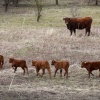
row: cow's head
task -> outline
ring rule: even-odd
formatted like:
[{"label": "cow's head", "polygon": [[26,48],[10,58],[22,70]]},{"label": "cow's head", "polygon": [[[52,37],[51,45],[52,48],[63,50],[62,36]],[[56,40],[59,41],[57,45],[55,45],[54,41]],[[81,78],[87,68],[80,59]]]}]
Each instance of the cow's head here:
[{"label": "cow's head", "polygon": [[66,25],[69,23],[70,19],[70,18],[67,17],[62,19],[64,20]]},{"label": "cow's head", "polygon": [[88,66],[88,62],[85,61],[81,63],[81,68],[86,68],[84,67]]},{"label": "cow's head", "polygon": [[14,60],[14,58],[9,58],[9,63],[12,63]]},{"label": "cow's head", "polygon": [[57,62],[55,60],[52,60],[51,65],[53,65]]},{"label": "cow's head", "polygon": [[35,66],[36,62],[37,61],[32,61],[32,66]]}]

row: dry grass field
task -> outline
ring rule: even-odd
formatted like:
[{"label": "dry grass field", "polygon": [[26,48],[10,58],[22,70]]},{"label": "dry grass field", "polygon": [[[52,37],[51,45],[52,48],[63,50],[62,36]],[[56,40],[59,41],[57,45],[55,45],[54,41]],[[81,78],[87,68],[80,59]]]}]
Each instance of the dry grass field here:
[{"label": "dry grass field", "polygon": [[[33,8],[28,6],[24,7],[9,7],[9,9],[7,13],[4,12],[4,9],[0,4],[0,54],[4,55],[5,61],[5,62],[4,66],[2,70],[0,70],[0,100],[100,100],[100,78],[98,77],[99,73],[99,71],[95,71],[93,72],[95,76],[91,76],[90,80],[89,78],[88,80],[88,75],[86,70],[85,69],[81,69],[81,61],[99,61],[100,59],[100,15],[99,10],[100,12],[100,7],[92,6],[80,6],[77,10],[78,16],[82,17],[83,16],[91,16],[93,19],[92,30],[91,28],[92,33],[91,36],[85,36],[85,30],[77,30],[77,34],[76,36],[74,35],[70,36],[70,32],[66,28],[66,26],[62,19],[67,16],[72,17],[70,9],[71,9],[70,6],[44,6],[43,9],[42,13],[42,17],[39,23],[37,22],[36,21],[36,9],[34,6]],[[32,60],[47,60],[49,61],[52,72],[52,78],[50,79],[47,71],[43,78],[39,77],[36,77],[36,73],[34,68],[31,63]],[[51,62],[53,59],[58,60],[67,60],[70,62],[69,75],[69,79],[65,80],[67,79],[64,77],[60,77],[59,72],[59,70],[56,76],[57,77],[53,77],[54,73],[54,66],[51,66]],[[20,59],[26,59],[29,70],[29,75],[27,75],[23,76],[23,71],[19,67],[15,75],[13,72],[13,68],[12,70],[11,66],[8,61],[10,57],[14,57]]]}]

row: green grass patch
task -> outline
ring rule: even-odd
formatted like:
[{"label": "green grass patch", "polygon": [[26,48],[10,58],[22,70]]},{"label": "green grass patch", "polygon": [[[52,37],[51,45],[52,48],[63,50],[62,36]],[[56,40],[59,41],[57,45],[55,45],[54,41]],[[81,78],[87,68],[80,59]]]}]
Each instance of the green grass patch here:
[{"label": "green grass patch", "polygon": [[[37,28],[41,27],[45,28],[46,27],[65,27],[64,20],[63,22],[63,17],[72,17],[71,7],[65,6],[54,6],[50,7],[50,6],[48,7],[44,7],[41,13],[42,17],[41,16],[40,22],[38,22],[36,21],[37,17],[37,13],[36,10],[35,10],[28,8],[27,8],[26,12],[22,11],[24,10],[24,7],[22,7],[21,6],[20,11],[19,13],[19,9],[18,7],[18,11],[15,7],[12,12],[8,12],[7,14],[3,13],[0,17],[0,28],[7,28],[20,27],[24,26],[29,27],[34,26],[32,27],[37,27]],[[79,17],[83,17],[90,16],[93,18],[93,25],[91,26],[100,26],[100,22],[99,17],[100,19],[100,12],[99,14],[100,8],[100,7],[94,6],[79,6],[76,12],[80,13],[79,14]],[[13,12],[14,10],[14,14]]]}]

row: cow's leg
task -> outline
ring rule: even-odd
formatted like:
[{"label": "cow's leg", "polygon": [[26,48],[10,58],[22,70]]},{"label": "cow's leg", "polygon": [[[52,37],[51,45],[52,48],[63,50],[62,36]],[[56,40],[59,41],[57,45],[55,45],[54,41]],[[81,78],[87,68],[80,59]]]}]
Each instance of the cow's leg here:
[{"label": "cow's leg", "polygon": [[76,29],[74,29],[74,33],[76,36]]},{"label": "cow's leg", "polygon": [[88,28],[88,36],[90,36],[90,28]]},{"label": "cow's leg", "polygon": [[49,67],[48,69],[47,69],[50,77],[51,79],[51,71]]},{"label": "cow's leg", "polygon": [[60,69],[60,77],[62,77],[62,69]]},{"label": "cow's leg", "polygon": [[87,35],[87,29],[85,29],[85,35]]},{"label": "cow's leg", "polygon": [[55,77],[58,70],[58,68],[56,68],[54,76]]},{"label": "cow's leg", "polygon": [[4,63],[4,58],[2,61],[2,67]]},{"label": "cow's leg", "polygon": [[91,70],[90,74],[93,76],[95,75],[93,74]]},{"label": "cow's leg", "polygon": [[90,36],[90,28],[86,28],[86,36],[88,32],[88,36]]},{"label": "cow's leg", "polygon": [[29,67],[25,66],[27,73],[28,74],[29,74],[28,69],[28,68]]},{"label": "cow's leg", "polygon": [[73,30],[70,30],[70,37],[72,34]]},{"label": "cow's leg", "polygon": [[36,73],[37,77],[39,74],[39,70],[40,69],[36,68]]},{"label": "cow's leg", "polygon": [[2,64],[0,64],[0,69],[2,69]]},{"label": "cow's leg", "polygon": [[91,72],[89,70],[88,72],[88,76],[89,74],[88,78],[90,78],[90,76]]},{"label": "cow's leg", "polygon": [[15,70],[13,63],[11,67]]},{"label": "cow's leg", "polygon": [[42,69],[42,70],[43,71],[41,76],[42,78],[45,72],[45,69]]},{"label": "cow's leg", "polygon": [[64,74],[65,77],[66,73],[66,71]]},{"label": "cow's leg", "polygon": [[68,69],[65,69],[66,75],[66,79],[68,79]]},{"label": "cow's leg", "polygon": [[[15,73],[17,71],[17,67],[15,67],[14,72]],[[14,68],[14,67],[13,66],[13,68]]]},{"label": "cow's leg", "polygon": [[23,75],[25,75],[25,67],[22,67],[23,71]]},{"label": "cow's leg", "polygon": [[100,76],[100,68],[99,70],[99,78]]}]

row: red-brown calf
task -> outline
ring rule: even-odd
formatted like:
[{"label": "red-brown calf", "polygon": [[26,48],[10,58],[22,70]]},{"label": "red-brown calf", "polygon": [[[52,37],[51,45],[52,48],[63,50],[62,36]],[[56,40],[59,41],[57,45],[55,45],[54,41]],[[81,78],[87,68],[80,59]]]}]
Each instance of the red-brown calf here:
[{"label": "red-brown calf", "polygon": [[2,69],[4,62],[4,58],[1,54],[0,56],[0,69]]},{"label": "red-brown calf", "polygon": [[54,65],[56,70],[55,71],[54,77],[55,77],[58,70],[60,69],[60,75],[62,78],[62,69],[66,70],[65,71],[64,77],[66,73],[67,74],[66,78],[68,78],[68,74],[69,62],[67,61],[57,61],[53,60],[51,64],[52,65]]},{"label": "red-brown calf", "polygon": [[82,62],[81,67],[82,68],[86,68],[88,72],[89,77],[90,79],[90,74],[94,76],[95,75],[91,72],[94,70],[99,70],[99,78],[100,76],[100,61],[96,61],[98,62]]},{"label": "red-brown calf", "polygon": [[20,60],[12,58],[9,58],[9,63],[12,63],[12,67],[14,70],[14,74],[17,70],[17,67],[21,67],[24,71],[23,74],[25,74],[25,68],[27,71],[27,75],[28,73],[28,68],[26,64],[26,61],[24,60]]},{"label": "red-brown calf", "polygon": [[47,69],[50,76],[51,78],[51,71],[48,61],[32,61],[32,66],[35,66],[37,75],[37,77],[41,68],[43,72],[42,73],[42,77],[45,73],[45,69]]}]

